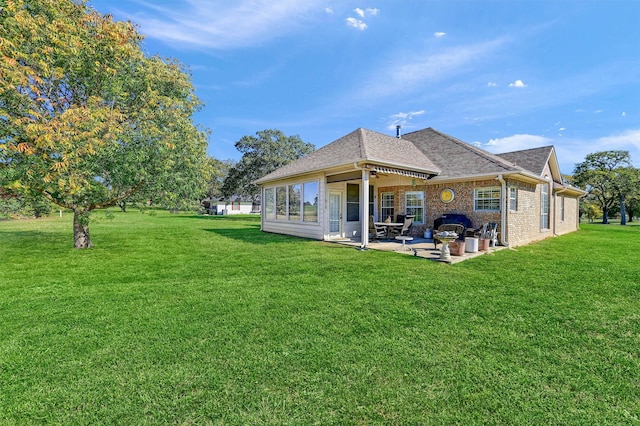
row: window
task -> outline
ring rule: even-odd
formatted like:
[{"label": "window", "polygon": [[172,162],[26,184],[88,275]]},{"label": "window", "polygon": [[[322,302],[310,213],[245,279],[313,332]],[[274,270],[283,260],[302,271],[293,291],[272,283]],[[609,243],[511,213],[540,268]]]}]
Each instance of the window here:
[{"label": "window", "polygon": [[303,190],[304,203],[303,208],[303,222],[318,222],[318,181],[313,182],[304,183]]},{"label": "window", "polygon": [[549,188],[548,184],[542,184],[541,189],[541,229],[545,230],[549,228]]},{"label": "window", "polygon": [[388,217],[395,218],[394,211],[394,192],[383,192],[381,195],[381,216],[378,220],[383,221]]},{"label": "window", "polygon": [[500,187],[488,187],[486,188],[480,188],[474,190],[474,209],[477,211],[500,211],[500,194],[501,192]]},{"label": "window", "polygon": [[264,189],[264,195],[265,199],[264,204],[264,218],[267,220],[286,220],[294,222],[318,222],[318,213],[319,185],[318,181],[311,181],[311,182],[291,184],[287,186],[278,186]]},{"label": "window", "polygon": [[516,187],[510,187],[509,190],[509,210],[513,211],[517,211],[518,206],[517,199],[518,191]]},{"label": "window", "polygon": [[289,219],[291,221],[297,221],[301,220],[301,205],[302,195],[301,193],[302,189],[302,185],[298,184],[289,185],[288,190],[288,197]]},{"label": "window", "polygon": [[287,209],[286,196],[287,188],[284,186],[276,187],[276,219],[281,220],[287,220]]},{"label": "window", "polygon": [[406,211],[407,215],[413,215],[414,217],[413,221],[417,224],[422,224],[424,216],[424,193],[421,191],[414,191],[405,193],[405,199]]},{"label": "window", "polygon": [[565,220],[565,198],[566,197],[562,196],[560,198],[560,219],[563,223]]},{"label": "window", "polygon": [[375,189],[374,187],[370,185],[369,188],[369,214],[370,216],[374,216],[375,196]]},{"label": "window", "polygon": [[347,184],[347,222],[360,221],[359,208],[359,184]]},{"label": "window", "polygon": [[265,191],[265,219],[275,219],[275,188],[266,188]]}]

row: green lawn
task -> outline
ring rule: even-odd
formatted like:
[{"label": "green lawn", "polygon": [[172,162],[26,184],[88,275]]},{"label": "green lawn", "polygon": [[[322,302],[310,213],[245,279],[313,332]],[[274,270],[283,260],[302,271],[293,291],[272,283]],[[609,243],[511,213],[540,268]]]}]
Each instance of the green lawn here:
[{"label": "green lawn", "polygon": [[207,217],[129,212],[107,220],[102,212],[95,215],[91,227],[94,249],[74,251],[70,217],[0,223],[0,424],[366,424],[529,424],[533,425],[640,424],[640,226],[583,225],[581,232],[449,265],[395,253],[370,251],[260,232],[258,217]]}]

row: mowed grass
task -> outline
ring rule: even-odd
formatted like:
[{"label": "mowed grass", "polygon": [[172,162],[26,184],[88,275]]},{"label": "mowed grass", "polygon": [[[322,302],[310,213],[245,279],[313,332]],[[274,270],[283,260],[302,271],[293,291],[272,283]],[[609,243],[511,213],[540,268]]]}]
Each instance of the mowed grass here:
[{"label": "mowed grass", "polygon": [[91,226],[93,250],[73,250],[70,217],[0,223],[0,424],[488,424],[549,424],[566,425],[640,424],[640,226],[585,225],[576,233],[448,266],[397,253],[357,250],[343,246],[260,232],[258,217],[206,217],[128,212],[108,221],[101,212],[95,215]]}]

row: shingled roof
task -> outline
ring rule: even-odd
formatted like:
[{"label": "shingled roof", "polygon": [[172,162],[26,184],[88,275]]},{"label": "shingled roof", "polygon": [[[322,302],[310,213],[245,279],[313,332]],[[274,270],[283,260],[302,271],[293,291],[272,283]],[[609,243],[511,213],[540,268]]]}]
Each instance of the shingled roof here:
[{"label": "shingled roof", "polygon": [[329,144],[257,180],[258,184],[269,181],[297,175],[365,162],[429,174],[437,174],[441,172],[440,168],[436,166],[424,152],[420,150],[409,140],[397,138],[362,128],[360,128]]},{"label": "shingled roof", "polygon": [[257,180],[256,183],[260,184],[271,181],[310,173],[350,167],[355,163],[386,167],[434,176],[436,180],[456,179],[503,174],[508,175],[516,174],[535,180],[539,180],[548,161],[553,162],[557,169],[557,163],[552,146],[519,151],[496,155],[431,128],[407,133],[401,139],[362,128],[360,128],[329,144]]},{"label": "shingled roof", "polygon": [[437,178],[457,178],[476,175],[519,173],[530,174],[528,169],[516,165],[512,162],[431,128],[405,134],[404,138],[411,141],[415,146],[428,155],[435,165],[443,171]]},{"label": "shingled roof", "polygon": [[536,175],[541,176],[547,163],[554,151],[554,146],[545,146],[542,147],[516,151],[500,154],[498,156],[536,174]]}]

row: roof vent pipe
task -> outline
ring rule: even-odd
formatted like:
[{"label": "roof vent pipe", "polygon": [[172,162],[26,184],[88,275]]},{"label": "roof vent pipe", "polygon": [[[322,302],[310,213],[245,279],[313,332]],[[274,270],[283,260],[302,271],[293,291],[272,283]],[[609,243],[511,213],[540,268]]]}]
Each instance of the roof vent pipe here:
[{"label": "roof vent pipe", "polygon": [[401,137],[401,125],[396,125],[396,138],[400,139]]}]

